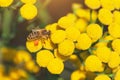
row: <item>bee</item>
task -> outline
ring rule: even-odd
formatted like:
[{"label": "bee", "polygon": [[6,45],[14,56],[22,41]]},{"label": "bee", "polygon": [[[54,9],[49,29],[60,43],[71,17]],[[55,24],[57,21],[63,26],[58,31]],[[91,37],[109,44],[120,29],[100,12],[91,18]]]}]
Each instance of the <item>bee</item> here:
[{"label": "bee", "polygon": [[40,40],[38,39],[43,40],[48,39],[50,35],[50,31],[45,30],[47,29],[42,29],[38,28],[40,29],[32,29],[32,32],[28,35],[27,40],[29,41]]}]

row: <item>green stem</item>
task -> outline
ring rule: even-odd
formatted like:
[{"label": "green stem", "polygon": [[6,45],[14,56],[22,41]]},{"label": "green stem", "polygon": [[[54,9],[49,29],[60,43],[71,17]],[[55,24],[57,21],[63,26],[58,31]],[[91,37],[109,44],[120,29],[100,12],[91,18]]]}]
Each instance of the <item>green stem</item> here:
[{"label": "green stem", "polygon": [[13,15],[12,17],[13,11],[12,10],[8,10],[7,7],[5,10],[4,8],[3,17],[2,30],[2,37],[4,44],[8,43],[10,39],[10,35],[11,31],[10,32],[11,28],[10,30],[12,19]]},{"label": "green stem", "polygon": [[92,17],[92,12],[93,12],[91,8],[90,13],[90,22],[88,23],[92,23],[93,22]]}]

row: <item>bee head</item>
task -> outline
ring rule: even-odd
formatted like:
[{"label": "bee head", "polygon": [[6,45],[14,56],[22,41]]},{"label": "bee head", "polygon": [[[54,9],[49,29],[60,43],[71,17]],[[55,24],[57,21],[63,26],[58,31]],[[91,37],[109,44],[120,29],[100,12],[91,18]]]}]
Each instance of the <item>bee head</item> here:
[{"label": "bee head", "polygon": [[42,32],[43,35],[50,35],[50,31],[44,30]]}]

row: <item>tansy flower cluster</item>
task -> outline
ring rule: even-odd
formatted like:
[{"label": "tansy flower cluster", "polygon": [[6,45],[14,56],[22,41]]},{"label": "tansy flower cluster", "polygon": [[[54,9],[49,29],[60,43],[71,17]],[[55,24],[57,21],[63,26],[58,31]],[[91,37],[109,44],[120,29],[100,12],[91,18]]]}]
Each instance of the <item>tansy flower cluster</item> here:
[{"label": "tansy flower cluster", "polygon": [[[38,13],[37,8],[34,4],[36,3],[36,0],[19,0],[18,2],[17,0],[16,5],[13,5],[13,7],[20,7],[20,10],[19,10],[22,17],[26,19],[26,20],[30,20],[35,18],[37,15],[37,11]],[[8,7],[12,6],[12,4],[16,2],[15,1],[13,0],[0,0],[0,7]],[[18,3],[20,5],[17,5]]]},{"label": "tansy flower cluster", "polygon": [[48,38],[44,40],[44,41],[39,38],[36,40],[30,41],[26,41],[26,46],[28,50],[32,53],[36,53],[36,61],[39,65],[41,67],[46,67],[50,73],[55,74],[60,74],[63,72],[64,68],[64,63],[65,61],[69,61],[73,63],[76,68],[76,70],[72,72],[71,76],[71,80],[86,80],[84,79],[93,80],[120,80],[120,67],[119,69],[120,61],[120,33],[120,10],[119,12],[120,6],[120,0],[84,0],[85,5],[89,8],[83,8],[83,6],[79,4],[73,4],[72,8],[74,13],[70,13],[62,17],[55,23],[45,26],[45,30],[50,31],[50,34]]},{"label": "tansy flower cluster", "polygon": [[0,63],[0,80],[20,80],[22,79],[29,80],[29,77],[31,73],[34,74],[38,73],[40,70],[40,69],[37,64],[36,64],[32,58],[32,56],[27,51],[23,50],[18,50],[13,48],[3,47],[1,48],[0,49],[0,57],[1,55],[3,59],[2,60],[3,63]]}]

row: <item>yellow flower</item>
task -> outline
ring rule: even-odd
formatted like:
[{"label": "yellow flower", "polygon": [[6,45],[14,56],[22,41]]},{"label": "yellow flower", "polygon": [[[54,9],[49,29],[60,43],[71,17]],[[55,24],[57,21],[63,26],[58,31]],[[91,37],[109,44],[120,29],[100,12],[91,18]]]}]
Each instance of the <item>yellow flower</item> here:
[{"label": "yellow flower", "polygon": [[116,52],[112,52],[111,56],[110,54],[110,59],[108,63],[108,66],[111,68],[115,68],[119,66],[120,62],[120,57],[118,53]]},{"label": "yellow flower", "polygon": [[55,58],[54,57],[52,53],[53,52],[51,52],[48,50],[42,50],[38,52],[36,58],[36,60],[39,65],[39,66],[44,67],[46,67],[51,60]]},{"label": "yellow flower", "polygon": [[117,10],[113,12],[113,22],[120,24],[120,11],[117,11]]},{"label": "yellow flower", "polygon": [[26,51],[22,50],[19,50],[19,52],[18,50],[14,59],[15,63],[18,64],[25,62],[27,62],[31,60],[32,58],[30,54]]},{"label": "yellow flower", "polygon": [[66,32],[63,30],[58,30],[52,34],[51,35],[51,39],[53,43],[59,43],[63,41],[66,37]]},{"label": "yellow flower", "polygon": [[114,10],[115,6],[114,5],[114,0],[100,0],[101,4],[102,7],[109,10]]},{"label": "yellow flower", "polygon": [[5,77],[1,80],[13,80],[8,76],[3,76]]},{"label": "yellow flower", "polygon": [[74,25],[75,21],[75,19],[70,16],[65,16],[61,17],[58,21],[58,25],[62,28],[65,29]]},{"label": "yellow flower", "polygon": [[78,38],[77,40],[76,47],[78,49],[84,50],[88,49],[91,45],[92,44],[92,40],[90,38],[86,33],[82,33]]},{"label": "yellow flower", "polygon": [[113,23],[108,26],[108,31],[111,36],[115,38],[120,38],[120,25],[116,23]]},{"label": "yellow flower", "polygon": [[77,16],[81,18],[83,18],[87,15],[86,10],[87,9],[80,8],[78,9],[77,9],[74,11]]},{"label": "yellow flower", "polygon": [[28,76],[26,71],[22,69],[18,69],[17,72],[18,75],[24,78],[27,78]]},{"label": "yellow flower", "polygon": [[76,21],[77,18],[75,14],[73,13],[69,13],[68,12],[67,17],[69,17],[71,20]]},{"label": "yellow flower", "polygon": [[14,70],[10,70],[10,71],[9,75],[11,79],[16,80],[18,80],[20,77],[20,75],[16,73],[18,72]]},{"label": "yellow flower", "polygon": [[98,18],[100,21],[102,23],[106,25],[108,25],[112,23],[113,16],[111,12],[112,11],[110,11],[106,9],[102,9],[104,8],[100,9],[98,14]]},{"label": "yellow flower", "polygon": [[61,55],[58,51],[58,49],[54,49],[54,56],[62,61],[66,61],[69,57],[70,56],[65,56]]},{"label": "yellow flower", "polygon": [[89,24],[87,27],[87,33],[88,35],[91,39],[96,41],[97,40],[101,38],[103,33],[102,29],[98,24],[92,23],[94,24]]},{"label": "yellow flower", "polygon": [[20,13],[22,17],[28,20],[30,20],[36,17],[37,15],[37,8],[32,4],[24,4],[20,9]]},{"label": "yellow flower", "polygon": [[0,7],[6,7],[10,6],[13,2],[13,0],[0,0]]},{"label": "yellow flower", "polygon": [[79,70],[74,70],[76,71],[72,72],[71,76],[71,80],[85,80],[86,76],[85,73]]},{"label": "yellow flower", "polygon": [[86,28],[86,27],[88,23],[85,19],[79,18],[81,19],[78,19],[75,23],[74,27],[78,29],[79,29],[80,32],[85,32]]},{"label": "yellow flower", "polygon": [[41,49],[42,48],[42,44],[40,40],[37,40],[33,41],[27,41],[26,44],[26,48],[31,52],[35,52]]},{"label": "yellow flower", "polygon": [[112,46],[113,50],[114,50],[120,54],[120,39],[116,39],[112,41]]},{"label": "yellow flower", "polygon": [[73,11],[82,7],[84,6],[78,3],[73,3],[72,6]]},{"label": "yellow flower", "polygon": [[114,1],[114,5],[116,9],[120,9],[120,0],[112,0]]},{"label": "yellow flower", "polygon": [[55,46],[51,41],[50,39],[46,39],[48,40],[44,40],[43,47],[43,48],[47,49],[52,50],[56,47]]},{"label": "yellow flower", "polygon": [[116,73],[115,78],[114,76],[114,80],[120,80],[120,68]]},{"label": "yellow flower", "polygon": [[101,5],[100,0],[85,0],[85,4],[90,8],[92,9],[96,9],[100,8]]},{"label": "yellow flower", "polygon": [[74,51],[75,46],[73,42],[74,41],[68,40],[67,39],[65,40],[59,44],[58,45],[58,50],[61,55],[66,56],[67,56],[71,55]]},{"label": "yellow flower", "polygon": [[35,64],[33,60],[28,61],[25,65],[25,68],[30,71],[32,71],[34,68]]},{"label": "yellow flower", "polygon": [[106,63],[110,60],[111,50],[106,46],[102,46],[104,47],[98,47],[96,50],[96,54],[101,61],[105,63]]},{"label": "yellow flower", "polygon": [[52,34],[57,30],[60,28],[57,26],[57,23],[52,23],[54,24],[50,24],[45,27],[46,30],[50,30],[51,34]]},{"label": "yellow flower", "polygon": [[70,39],[68,40],[76,41],[79,35],[80,35],[80,31],[76,28],[74,27],[70,27],[65,30],[66,32],[66,38]]},{"label": "yellow flower", "polygon": [[37,0],[21,0],[21,2],[26,3],[34,4],[36,1]]},{"label": "yellow flower", "polygon": [[111,78],[105,74],[101,74],[96,77],[95,76],[95,80],[111,80]]},{"label": "yellow flower", "polygon": [[[90,21],[90,10],[88,9],[78,8],[80,9],[75,10],[75,14],[79,17],[87,20],[88,21]],[[97,17],[97,12],[93,10],[92,13],[91,18],[92,16],[92,21],[96,21]]]},{"label": "yellow flower", "polygon": [[64,64],[63,63],[60,59],[56,58],[55,58],[51,60],[47,66],[48,71],[53,74],[61,74],[64,68]]},{"label": "yellow flower", "polygon": [[98,57],[94,55],[90,55],[90,57],[89,55],[85,61],[85,64],[86,70],[94,72],[98,71],[96,72],[102,72],[104,69],[103,65],[101,61]]}]

